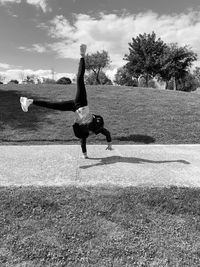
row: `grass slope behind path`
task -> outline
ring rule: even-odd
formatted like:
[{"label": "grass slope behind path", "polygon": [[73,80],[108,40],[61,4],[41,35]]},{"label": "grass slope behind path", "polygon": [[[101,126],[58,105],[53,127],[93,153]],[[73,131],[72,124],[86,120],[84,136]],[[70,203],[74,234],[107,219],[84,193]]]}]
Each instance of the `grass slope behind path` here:
[{"label": "grass slope behind path", "polygon": [[[200,107],[199,109],[200,96],[193,93],[177,92],[164,90],[111,86],[87,86],[87,90],[90,109],[95,114],[99,114],[103,116],[105,121],[105,126],[111,131],[113,139],[113,143],[117,144],[130,143],[146,143],[169,144],[192,143],[197,144],[200,140],[199,134],[200,124]],[[60,85],[4,85],[0,87],[0,140],[1,144],[24,142],[28,143],[53,142],[60,143],[64,142],[71,143],[77,143],[77,139],[74,136],[72,126],[74,119],[74,114],[71,112],[63,112],[31,106],[29,113],[23,113],[19,103],[19,96],[24,96],[53,101],[69,100],[74,98],[76,89],[75,85],[62,86]],[[97,136],[91,136],[87,142],[94,143],[101,141],[105,142],[104,136],[99,135]]]}]

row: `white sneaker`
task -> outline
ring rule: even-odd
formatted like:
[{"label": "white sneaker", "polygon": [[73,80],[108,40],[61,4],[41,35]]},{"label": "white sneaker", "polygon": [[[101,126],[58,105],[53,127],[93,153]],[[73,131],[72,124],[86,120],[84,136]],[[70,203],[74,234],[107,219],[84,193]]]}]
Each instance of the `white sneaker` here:
[{"label": "white sneaker", "polygon": [[25,112],[29,111],[28,110],[28,107],[33,103],[33,99],[29,99],[25,97],[20,97],[20,101],[22,110]]},{"label": "white sneaker", "polygon": [[88,158],[87,154],[83,154],[82,156],[84,159],[88,159],[89,157]]}]

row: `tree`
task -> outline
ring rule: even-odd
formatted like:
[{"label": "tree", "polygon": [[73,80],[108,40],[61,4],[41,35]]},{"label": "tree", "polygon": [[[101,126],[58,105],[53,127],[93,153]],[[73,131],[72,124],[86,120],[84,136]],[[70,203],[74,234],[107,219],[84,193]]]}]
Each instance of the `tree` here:
[{"label": "tree", "polygon": [[43,77],[42,80],[42,84],[55,84],[56,82],[54,79],[48,78]]},{"label": "tree", "polygon": [[[198,81],[194,75],[193,73],[187,72],[184,76],[176,80],[176,90],[181,91],[189,92],[194,91],[198,88]],[[173,90],[174,90],[174,81],[173,79],[168,82],[168,88],[166,89]]]},{"label": "tree", "polygon": [[24,78],[23,83],[28,84],[35,84],[35,82],[36,76],[33,74],[29,75],[27,75],[25,79]]},{"label": "tree", "polygon": [[132,38],[132,43],[129,43],[129,55],[125,54],[124,60],[128,61],[126,65],[127,71],[128,69],[129,74],[137,78],[141,76],[145,77],[146,83],[147,88],[148,86],[149,79],[150,79],[154,78],[158,73],[161,67],[162,62],[161,59],[165,50],[167,46],[160,38],[156,39],[156,35],[153,31],[150,35],[145,33],[143,35],[141,34],[135,38]]},{"label": "tree", "polygon": [[19,84],[19,81],[17,80],[11,80],[7,83],[10,84]]},{"label": "tree", "polygon": [[69,79],[71,78],[63,77],[59,79],[55,82],[58,84],[70,84],[73,82]]},{"label": "tree", "polygon": [[114,82],[119,85],[132,86],[138,86],[138,83],[136,79],[129,73],[127,68],[126,65],[122,67],[117,69],[117,73],[115,74],[115,78]]},{"label": "tree", "polygon": [[174,43],[170,44],[165,48],[163,56],[161,60],[162,62],[162,66],[158,73],[162,79],[163,80],[167,83],[167,89],[169,81],[173,80],[173,89],[176,90],[177,88],[177,81],[183,79],[184,79],[184,77],[188,75],[189,68],[191,67],[193,62],[197,60],[197,56],[192,50],[187,47],[189,46],[178,47],[179,46],[175,43]]},{"label": "tree", "polygon": [[107,52],[103,50],[102,52],[97,51],[96,53],[90,54],[92,55],[87,54],[85,58],[86,65],[86,69],[89,71],[93,71],[96,80],[96,84],[101,84],[101,82],[99,78],[100,72],[102,72],[103,69],[109,66],[110,62],[110,58],[109,57],[108,52]]},{"label": "tree", "polygon": [[200,86],[200,67],[196,67],[193,72],[193,74],[196,79],[198,83],[198,86]]},{"label": "tree", "polygon": [[19,77],[22,83],[24,83],[24,81],[25,81],[27,76],[23,70],[19,72]]},{"label": "tree", "polygon": [[38,84],[42,84],[42,78],[38,76],[36,79],[36,83]]},{"label": "tree", "polygon": [[188,72],[184,77],[179,80],[181,81],[178,81],[177,90],[189,92],[194,91],[198,88],[198,81],[194,75],[192,73]]},{"label": "tree", "polygon": [[[99,77],[100,84],[105,85],[112,85],[112,82],[106,75],[102,70],[100,73],[99,71]],[[90,85],[94,85],[99,84],[98,82],[97,84],[96,77],[95,73],[89,73],[91,74],[87,75],[85,80],[86,84]]]},{"label": "tree", "polygon": [[2,85],[6,77],[4,76],[6,75],[0,74],[0,82]]}]

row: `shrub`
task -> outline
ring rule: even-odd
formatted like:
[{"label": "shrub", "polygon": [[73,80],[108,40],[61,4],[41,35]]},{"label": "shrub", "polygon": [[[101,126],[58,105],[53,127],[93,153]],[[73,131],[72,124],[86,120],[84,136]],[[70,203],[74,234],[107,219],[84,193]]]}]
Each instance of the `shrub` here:
[{"label": "shrub", "polygon": [[86,77],[86,84],[91,85],[98,85],[100,81],[100,84],[105,85],[112,85],[112,81],[107,77],[105,73],[101,71],[99,74],[99,82],[97,82],[96,77],[97,76],[93,73],[91,73],[87,76]]},{"label": "shrub", "polygon": [[190,91],[195,91],[198,87],[199,84],[198,81],[193,74],[189,73],[181,80],[180,85],[178,83],[178,88],[176,89],[183,91],[192,92]]},{"label": "shrub", "polygon": [[54,84],[57,82],[53,79],[47,78],[43,78],[42,83],[43,84]]},{"label": "shrub", "polygon": [[19,84],[19,81],[17,80],[11,80],[7,83],[10,84],[11,83],[15,84]]},{"label": "shrub", "polygon": [[69,79],[71,78],[63,77],[59,79],[58,79],[56,83],[59,84],[70,84],[73,82]]},{"label": "shrub", "polygon": [[114,83],[115,83],[122,86],[124,85],[127,86],[132,86],[136,87],[138,86],[138,82],[136,77],[135,79],[132,75],[130,75],[126,67],[126,64],[125,66],[118,68],[116,75],[115,73],[115,78]]},{"label": "shrub", "polygon": [[[199,84],[198,81],[193,74],[189,73],[187,73],[184,77],[177,80],[176,81],[176,90],[179,91],[183,91],[188,92],[195,91],[198,87]],[[173,79],[171,79],[167,84],[167,89],[172,90],[173,90]]]},{"label": "shrub", "polygon": [[148,81],[148,87],[152,88],[156,88],[156,84],[154,80],[152,79]]}]

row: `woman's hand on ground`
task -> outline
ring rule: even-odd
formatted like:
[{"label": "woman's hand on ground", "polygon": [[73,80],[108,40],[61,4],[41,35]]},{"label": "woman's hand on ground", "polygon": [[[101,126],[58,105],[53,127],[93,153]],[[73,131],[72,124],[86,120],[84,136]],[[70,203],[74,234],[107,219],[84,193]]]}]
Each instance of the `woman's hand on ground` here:
[{"label": "woman's hand on ground", "polygon": [[111,150],[109,151],[113,150],[112,145],[108,145],[106,149],[107,150]]}]

